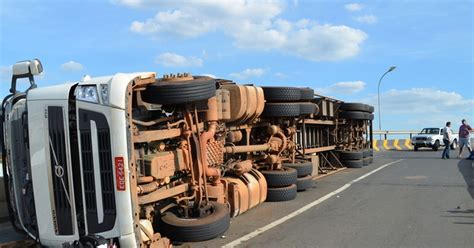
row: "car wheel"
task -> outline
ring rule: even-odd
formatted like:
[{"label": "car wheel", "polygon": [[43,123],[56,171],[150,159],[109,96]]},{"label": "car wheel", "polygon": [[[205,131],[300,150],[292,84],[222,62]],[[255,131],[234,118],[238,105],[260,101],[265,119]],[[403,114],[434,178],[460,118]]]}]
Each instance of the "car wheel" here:
[{"label": "car wheel", "polygon": [[456,138],[451,145],[451,147],[450,145],[451,150],[456,150],[458,146]]},{"label": "car wheel", "polygon": [[418,151],[419,147],[415,145],[414,146],[414,151]]},{"label": "car wheel", "polygon": [[436,140],[434,146],[432,147],[433,151],[438,151],[439,147],[440,147],[440,143],[439,140]]}]

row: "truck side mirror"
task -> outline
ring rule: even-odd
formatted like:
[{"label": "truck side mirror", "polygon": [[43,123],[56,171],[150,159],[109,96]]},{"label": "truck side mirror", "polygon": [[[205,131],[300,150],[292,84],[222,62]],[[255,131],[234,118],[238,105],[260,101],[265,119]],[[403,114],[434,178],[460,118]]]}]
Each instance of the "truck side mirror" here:
[{"label": "truck side mirror", "polygon": [[34,79],[34,75],[38,75],[42,73],[43,71],[43,67],[39,59],[32,59],[34,60],[26,61],[20,61],[14,64],[12,70],[12,79],[10,91],[12,93],[17,93],[16,87],[16,83],[18,78],[29,78],[30,83],[30,87],[27,90],[34,88],[36,88],[36,85]]}]

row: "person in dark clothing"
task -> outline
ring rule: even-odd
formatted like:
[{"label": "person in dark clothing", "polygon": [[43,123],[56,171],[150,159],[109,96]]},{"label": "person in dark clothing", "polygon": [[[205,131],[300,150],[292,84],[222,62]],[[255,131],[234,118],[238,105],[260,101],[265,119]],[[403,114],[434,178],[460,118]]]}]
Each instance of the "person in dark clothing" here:
[{"label": "person in dark clothing", "polygon": [[461,157],[462,151],[464,146],[466,146],[469,153],[472,153],[471,145],[470,140],[470,131],[472,131],[473,130],[470,125],[469,126],[464,118],[462,121],[462,124],[459,129],[459,157]]}]

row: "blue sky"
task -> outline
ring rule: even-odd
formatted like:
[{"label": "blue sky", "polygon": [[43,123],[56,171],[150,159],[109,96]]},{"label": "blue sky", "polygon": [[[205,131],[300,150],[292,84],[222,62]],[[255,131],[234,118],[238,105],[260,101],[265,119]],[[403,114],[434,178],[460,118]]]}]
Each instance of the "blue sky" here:
[{"label": "blue sky", "polygon": [[398,68],[386,76],[381,86],[382,106],[382,129],[395,130],[417,130],[425,126],[442,126],[447,119],[457,123],[463,118],[474,124],[473,47],[473,1],[239,1],[235,0],[217,1],[157,1],[149,0],[77,1],[59,1],[1,0],[0,5],[0,95],[7,95],[12,64],[19,60],[41,58],[45,71],[37,83],[43,86],[78,80],[85,74],[96,76],[109,75],[119,72],[156,71],[160,76],[165,73],[188,72],[195,74],[210,74],[244,83],[253,83],[261,85],[279,85],[312,86],[318,93],[349,101],[362,101],[376,105],[377,79],[393,64]]}]

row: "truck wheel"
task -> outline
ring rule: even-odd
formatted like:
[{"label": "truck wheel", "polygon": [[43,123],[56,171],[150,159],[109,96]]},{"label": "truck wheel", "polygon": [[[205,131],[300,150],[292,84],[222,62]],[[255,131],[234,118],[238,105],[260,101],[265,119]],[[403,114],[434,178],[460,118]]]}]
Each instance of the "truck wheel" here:
[{"label": "truck wheel", "polygon": [[370,157],[365,157],[367,158],[363,158],[363,166],[368,166],[370,163]]},{"label": "truck wheel", "polygon": [[452,151],[453,150],[456,150],[458,146],[456,138],[455,140],[454,138],[453,142],[450,147]]},{"label": "truck wheel", "polygon": [[314,183],[311,176],[309,175],[306,176],[298,178],[296,183],[297,189],[297,191],[304,191],[313,187]]},{"label": "truck wheel", "polygon": [[270,102],[277,101],[289,102],[294,101],[299,101],[301,98],[301,89],[296,87],[262,87],[264,94],[265,100]]},{"label": "truck wheel", "polygon": [[297,188],[296,184],[291,184],[291,185],[284,187],[268,188],[266,201],[269,202],[274,202],[289,201],[295,199],[297,194]]},{"label": "truck wheel", "polygon": [[216,91],[215,80],[209,77],[200,77],[192,80],[180,81],[159,81],[148,86],[144,92],[143,90],[142,97],[143,101],[150,103],[170,105],[168,104],[180,104],[198,101],[206,100],[216,95]]},{"label": "truck wheel", "polygon": [[359,159],[355,160],[341,160],[341,163],[347,167],[348,168],[361,168],[363,165],[363,159]]},{"label": "truck wheel", "polygon": [[416,145],[414,145],[414,151],[418,151],[419,147]]},{"label": "truck wheel", "polygon": [[[372,109],[373,107],[362,103],[342,103],[342,104],[339,109],[341,110],[350,111],[356,111],[369,112],[373,112],[373,110]],[[372,111],[370,111],[371,109]]]},{"label": "truck wheel", "polygon": [[312,114],[317,114],[319,112],[319,108],[318,105],[314,104],[315,103],[311,103],[307,102],[309,103],[300,103],[300,115],[303,116],[309,115]]},{"label": "truck wheel", "polygon": [[296,117],[300,116],[300,104],[298,103],[266,103],[264,109],[262,116],[269,117]]},{"label": "truck wheel", "polygon": [[371,152],[369,151],[372,151],[368,149],[364,149],[362,152],[363,154],[363,158],[367,158],[367,157],[371,156]]},{"label": "truck wheel", "polygon": [[297,179],[297,170],[292,168],[285,167],[284,166],[282,170],[264,170],[260,171],[264,176],[267,182],[268,187],[284,187],[290,185],[295,184]]},{"label": "truck wheel", "polygon": [[283,163],[283,166],[295,169],[297,172],[297,177],[303,177],[311,174],[313,170],[313,166],[311,162],[306,160],[301,160],[297,159],[299,160],[295,160],[295,163]]},{"label": "truck wheel", "polygon": [[363,152],[357,151],[339,151],[339,159],[344,160],[354,160],[363,159]]},{"label": "truck wheel", "polygon": [[202,241],[212,239],[222,234],[229,229],[230,221],[229,208],[225,204],[209,201],[210,208],[210,212],[207,216],[195,218],[196,217],[186,218],[179,217],[175,211],[168,211],[163,214],[156,226],[157,229],[162,235],[167,237],[174,241],[187,242]]},{"label": "truck wheel", "polygon": [[371,157],[368,157],[369,161],[369,164],[373,163],[373,156],[369,156]]},{"label": "truck wheel", "polygon": [[432,147],[433,151],[438,151],[439,147],[440,147],[440,143],[439,140],[436,140],[434,146]]},{"label": "truck wheel", "polygon": [[306,88],[300,88],[301,95],[300,100],[309,101],[313,100],[314,98],[314,90],[308,87],[304,87]]},{"label": "truck wheel", "polygon": [[373,120],[373,114],[370,114],[365,112],[357,111],[340,111],[338,117],[342,119],[362,120]]}]

